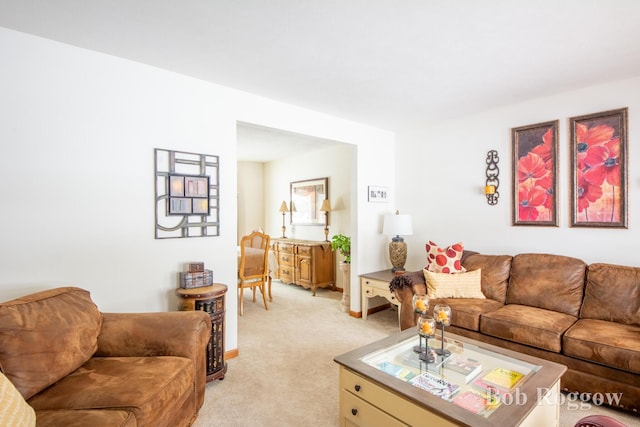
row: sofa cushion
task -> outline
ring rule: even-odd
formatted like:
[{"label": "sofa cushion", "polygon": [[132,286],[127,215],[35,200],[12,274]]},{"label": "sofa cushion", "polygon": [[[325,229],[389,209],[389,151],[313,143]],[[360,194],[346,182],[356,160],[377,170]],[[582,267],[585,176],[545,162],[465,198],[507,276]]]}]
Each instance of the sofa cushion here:
[{"label": "sofa cushion", "polygon": [[598,263],[589,265],[587,272],[587,278],[583,303],[580,313],[580,317],[586,319],[597,319],[640,326],[640,268]]},{"label": "sofa cushion", "polygon": [[541,254],[520,254],[513,257],[511,264],[511,270],[507,293],[506,303],[523,305],[545,309],[551,311],[567,314],[571,316],[578,317],[582,301],[585,282],[586,264],[578,259],[559,255]]},{"label": "sofa cushion", "polygon": [[94,354],[97,348],[97,339],[102,321],[102,317],[95,304],[91,301],[89,292],[79,288],[65,287],[40,292],[0,304],[0,366],[7,376],[20,392],[27,399],[79,368],[84,363]]},{"label": "sofa cushion", "polygon": [[5,375],[0,372],[0,426],[23,427],[36,427],[36,414],[32,407],[28,405],[20,393],[11,382],[7,379]]},{"label": "sofa cushion", "polygon": [[454,274],[440,273],[432,272],[424,269],[425,280],[427,284],[427,295],[431,298],[473,298],[486,299],[481,290],[481,270],[479,269],[472,271],[463,272]]},{"label": "sofa cushion", "polygon": [[563,338],[563,353],[569,356],[575,357],[631,372],[640,374],[640,326],[621,324],[603,320],[589,319],[579,319],[565,334]]},{"label": "sofa cushion", "polygon": [[193,380],[195,373],[192,361],[187,358],[167,356],[157,357],[96,357],[91,359],[78,369],[52,386],[31,398],[28,402],[38,411],[56,409],[126,409],[134,414],[138,425],[160,427],[169,425],[173,415],[179,411],[187,398],[193,399]]},{"label": "sofa cushion", "polygon": [[509,304],[496,310],[483,314],[480,320],[480,331],[485,334],[507,340],[558,353],[562,350],[562,336],[567,329],[577,321],[576,317],[561,313],[544,309],[514,304]]},{"label": "sofa cushion", "polygon": [[444,248],[439,247],[436,243],[429,241],[426,245],[427,259],[427,265],[425,268],[430,271],[441,273],[456,273],[466,271],[461,262],[464,247],[462,242],[456,243]]},{"label": "sofa cushion", "polygon": [[138,425],[133,414],[126,410],[101,409],[89,410],[76,410],[65,409],[61,410],[45,410],[37,412],[37,427],[77,427],[98,426],[121,427],[137,427]]},{"label": "sofa cushion", "polygon": [[486,297],[504,304],[506,299],[507,289],[511,267],[512,256],[508,255],[486,255],[473,253],[467,256],[463,257],[462,264],[468,271],[481,269],[482,292]]},{"label": "sofa cushion", "polygon": [[480,320],[482,315],[495,310],[504,306],[503,304],[491,299],[445,298],[440,299],[434,299],[430,300],[430,307],[433,308],[437,304],[446,304],[450,306],[452,311],[451,318],[451,325],[474,331],[479,331],[480,327]]}]

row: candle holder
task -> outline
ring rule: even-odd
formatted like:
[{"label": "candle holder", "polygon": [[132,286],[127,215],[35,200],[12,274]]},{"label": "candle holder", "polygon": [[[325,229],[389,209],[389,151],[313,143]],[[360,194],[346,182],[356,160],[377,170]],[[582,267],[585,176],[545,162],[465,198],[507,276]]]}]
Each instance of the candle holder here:
[{"label": "candle holder", "polygon": [[437,304],[434,308],[434,314],[436,322],[442,325],[441,345],[441,349],[436,349],[435,353],[443,357],[447,357],[452,353],[444,348],[444,330],[445,326],[449,326],[451,319],[451,309],[448,305],[442,304]]},{"label": "candle holder", "polygon": [[[419,359],[427,363],[431,363],[435,362],[435,358],[429,351],[428,343],[428,339],[434,337],[436,332],[436,324],[434,319],[430,316],[421,316],[418,320],[418,332],[420,339],[420,344]],[[422,350],[422,340],[423,336],[425,340],[425,347],[423,352]]]},{"label": "candle holder", "polygon": [[[426,294],[414,294],[412,298],[412,305],[414,309],[414,313],[418,314],[421,318],[427,316],[429,308],[429,300]],[[420,342],[420,346],[413,347],[413,351],[417,353],[422,353],[421,339]]]}]

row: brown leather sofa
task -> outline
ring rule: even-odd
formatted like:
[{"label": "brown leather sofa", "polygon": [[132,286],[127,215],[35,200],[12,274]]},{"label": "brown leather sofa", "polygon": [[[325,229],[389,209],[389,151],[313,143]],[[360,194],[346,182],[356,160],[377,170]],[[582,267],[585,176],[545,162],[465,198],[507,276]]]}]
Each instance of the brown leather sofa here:
[{"label": "brown leather sofa", "polygon": [[206,348],[211,332],[210,315],[200,311],[149,313],[101,313],[91,299],[88,291],[74,287],[63,287],[40,292],[0,304],[0,369],[35,410],[37,427],[68,426],[190,426],[203,403],[206,378]]},{"label": "brown leather sofa", "polygon": [[[452,325],[446,329],[450,332],[562,364],[569,368],[560,381],[563,392],[581,393],[581,398],[600,403],[600,396],[606,397],[603,403],[637,413],[640,406],[640,268],[598,263],[589,265],[576,258],[547,254],[489,255],[465,252],[462,262],[467,271],[481,269],[481,287],[486,299],[460,298],[435,299],[430,301],[431,308],[442,301],[452,308]],[[416,320],[411,301],[414,293],[427,293],[423,271],[407,272],[403,281],[392,282],[391,288],[401,305],[401,330],[416,326]],[[613,397],[613,393],[622,394],[619,402]]]}]

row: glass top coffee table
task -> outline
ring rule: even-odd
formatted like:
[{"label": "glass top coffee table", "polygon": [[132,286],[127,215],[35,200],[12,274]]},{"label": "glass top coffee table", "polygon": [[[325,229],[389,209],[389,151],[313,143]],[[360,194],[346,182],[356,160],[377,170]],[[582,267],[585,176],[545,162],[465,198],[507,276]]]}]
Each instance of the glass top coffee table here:
[{"label": "glass top coffee table", "polygon": [[[418,352],[419,337],[416,329],[412,328],[334,358],[340,366],[340,426],[416,426],[420,425],[515,426],[557,426],[559,421],[560,379],[566,370],[565,366],[445,332],[444,347],[450,355],[444,357],[433,353],[443,347],[440,338],[428,339],[431,358]],[[424,353],[425,344],[423,340],[421,346]]]}]

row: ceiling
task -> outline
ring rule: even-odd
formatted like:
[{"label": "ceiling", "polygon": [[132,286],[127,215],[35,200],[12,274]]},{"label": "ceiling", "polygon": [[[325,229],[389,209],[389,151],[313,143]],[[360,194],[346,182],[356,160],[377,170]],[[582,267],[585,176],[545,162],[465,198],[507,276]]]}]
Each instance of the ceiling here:
[{"label": "ceiling", "polygon": [[399,131],[559,92],[640,75],[640,0],[439,0],[164,0],[0,0],[0,26],[144,63],[288,103],[389,130]]}]

